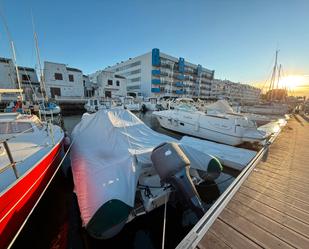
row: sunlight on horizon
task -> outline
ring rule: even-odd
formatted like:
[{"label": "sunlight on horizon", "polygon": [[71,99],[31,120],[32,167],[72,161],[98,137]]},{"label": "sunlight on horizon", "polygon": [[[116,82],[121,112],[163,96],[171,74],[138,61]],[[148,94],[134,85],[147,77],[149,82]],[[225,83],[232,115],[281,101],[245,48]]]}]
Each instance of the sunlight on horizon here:
[{"label": "sunlight on horizon", "polygon": [[289,76],[282,77],[279,81],[279,88],[285,88],[295,90],[295,88],[299,87],[306,84],[307,83],[309,83],[309,79],[305,79],[309,77],[306,77],[306,75],[287,75]]}]

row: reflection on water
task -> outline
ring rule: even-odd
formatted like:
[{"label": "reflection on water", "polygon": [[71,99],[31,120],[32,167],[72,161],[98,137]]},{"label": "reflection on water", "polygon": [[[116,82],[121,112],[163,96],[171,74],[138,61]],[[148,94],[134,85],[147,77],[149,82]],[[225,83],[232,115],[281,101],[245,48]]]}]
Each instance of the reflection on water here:
[{"label": "reflection on water", "polygon": [[[73,183],[71,173],[66,177],[60,171],[33,214],[15,244],[13,248],[75,248],[79,249],[90,248],[123,248],[123,244],[128,248],[161,248],[162,236],[163,217],[164,207],[158,208],[146,215],[140,216],[125,226],[118,236],[108,240],[97,240],[90,237],[81,227],[81,222],[76,198],[73,192]],[[194,214],[188,210],[183,208],[178,202],[168,204],[167,213],[165,248],[175,248],[182,239],[193,227],[197,220]],[[230,184],[238,173],[226,171],[225,170],[215,182],[206,182],[196,188],[204,203],[206,208],[209,208],[219,196]],[[135,114],[149,126],[156,131],[180,139],[182,135],[161,128],[157,120],[151,115],[151,111],[144,114],[141,113]],[[64,127],[70,134],[76,124],[80,121],[81,115],[64,117]]]}]

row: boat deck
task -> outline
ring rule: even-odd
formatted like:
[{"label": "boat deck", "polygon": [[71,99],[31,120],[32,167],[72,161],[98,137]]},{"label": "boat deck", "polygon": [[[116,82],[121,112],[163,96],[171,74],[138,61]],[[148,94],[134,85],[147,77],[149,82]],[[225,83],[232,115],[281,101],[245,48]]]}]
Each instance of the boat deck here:
[{"label": "boat deck", "polygon": [[216,248],[309,248],[309,146],[309,123],[298,115],[291,119],[270,148],[268,158],[266,162],[260,162],[245,181],[203,237],[199,242],[196,248],[202,249],[207,248],[215,249]]}]

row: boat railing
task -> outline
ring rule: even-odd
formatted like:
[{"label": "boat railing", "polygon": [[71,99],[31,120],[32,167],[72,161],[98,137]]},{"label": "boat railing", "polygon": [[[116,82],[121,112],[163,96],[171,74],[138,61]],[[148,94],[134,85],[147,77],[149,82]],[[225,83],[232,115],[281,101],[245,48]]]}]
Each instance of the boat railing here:
[{"label": "boat railing", "polygon": [[10,163],[5,166],[1,168],[0,169],[0,174],[1,174],[5,171],[10,168],[12,168],[14,172],[14,174],[17,180],[19,177],[19,175],[16,167],[16,163],[17,163],[13,158],[11,151],[8,144],[7,140],[2,140],[4,141],[0,141],[0,143],[2,143],[4,147],[4,149],[7,155],[10,162]]}]

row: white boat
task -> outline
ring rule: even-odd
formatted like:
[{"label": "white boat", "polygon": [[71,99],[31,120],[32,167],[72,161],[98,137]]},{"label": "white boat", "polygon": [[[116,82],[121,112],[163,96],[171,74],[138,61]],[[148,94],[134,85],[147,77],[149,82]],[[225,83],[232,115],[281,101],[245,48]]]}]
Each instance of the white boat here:
[{"label": "white boat", "polygon": [[174,110],[157,111],[153,113],[157,118],[161,126],[167,129],[197,137],[210,140],[221,143],[235,146],[245,142],[256,143],[263,143],[269,135],[262,131],[258,130],[255,123],[242,115],[238,115],[219,112],[213,110],[206,113],[202,112],[191,106],[185,105],[180,105]]},{"label": "white boat", "polygon": [[51,124],[41,123],[39,119],[33,115],[24,115],[17,113],[0,114],[0,211],[0,231],[1,237],[0,244],[0,248],[7,248],[16,236],[39,199],[48,183],[52,178],[58,167],[61,157],[60,153],[61,151],[64,134],[60,127]]},{"label": "white boat", "polygon": [[101,100],[96,98],[91,98],[90,100],[89,98],[84,106],[87,112],[92,113],[93,113],[99,110],[104,109],[119,108],[123,108],[123,107],[122,103],[116,100],[110,99]]},{"label": "white boat", "polygon": [[144,101],[142,101],[142,108],[143,110],[143,105],[145,109],[151,111],[159,110],[158,109],[158,102],[157,98],[153,97],[148,98],[144,99]]},{"label": "white boat", "polygon": [[[186,193],[195,193],[190,198],[183,192],[185,200],[196,200],[190,204],[202,212],[203,207],[198,198],[193,183],[198,184],[206,180],[214,180],[220,175],[222,167],[217,159],[180,141],[154,131],[147,126],[128,110],[112,109],[110,110],[100,110],[93,114],[84,115],[80,123],[76,125],[72,133],[74,142],[71,152],[72,169],[75,188],[83,225],[91,236],[102,239],[111,238],[121,231],[125,224],[140,215],[148,212],[164,204],[171,191],[168,186],[173,185],[177,191],[182,183],[182,179],[187,179],[191,188],[186,184],[181,186],[187,189]],[[175,157],[175,151],[181,152],[183,157]],[[182,163],[186,164],[185,168],[178,166]],[[185,163],[181,158],[189,159]]]},{"label": "white boat", "polygon": [[229,104],[226,100],[219,100],[211,104],[205,106],[205,111],[209,114],[223,113],[240,117],[248,118],[248,120],[252,121],[260,125],[268,123],[274,120],[272,117],[262,115],[251,113],[240,113],[235,111]]},{"label": "white boat", "polygon": [[135,98],[131,96],[127,96],[124,98],[123,105],[124,103],[124,108],[131,111],[136,112],[140,111],[141,109],[141,104],[135,101]]},{"label": "white boat", "polygon": [[49,116],[53,115],[57,115],[61,113],[61,109],[60,106],[55,103],[51,102],[46,102],[48,103],[41,103],[39,106],[39,110],[42,116],[43,115],[49,115]]}]

